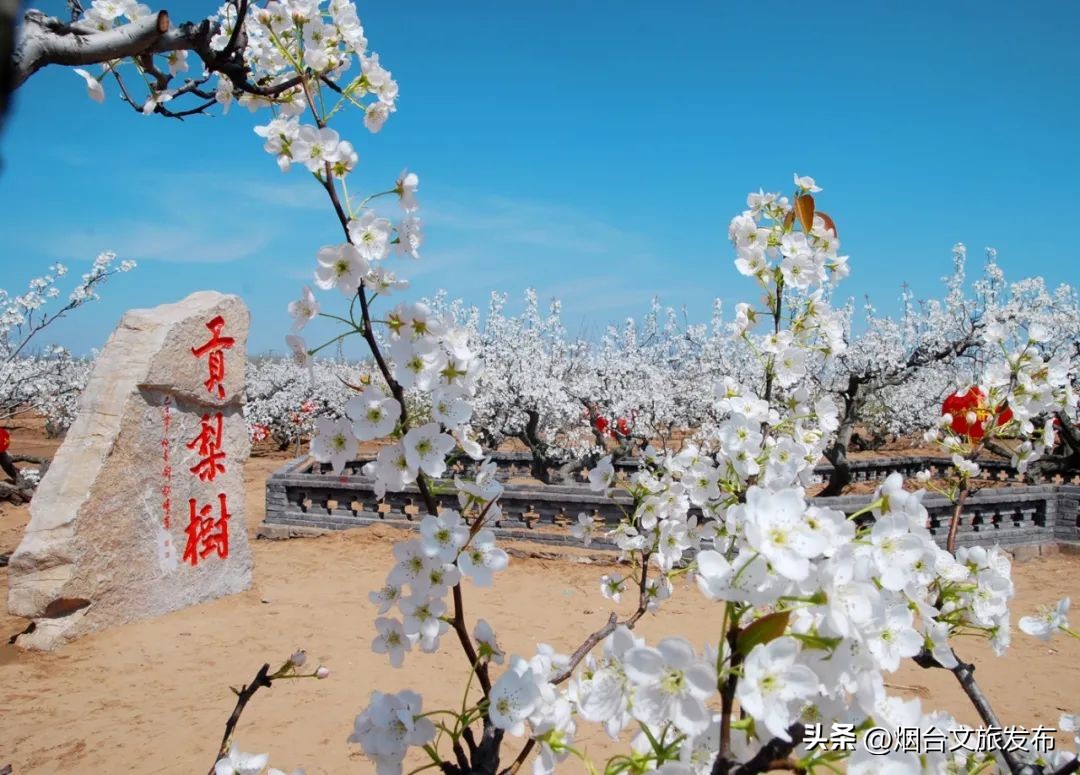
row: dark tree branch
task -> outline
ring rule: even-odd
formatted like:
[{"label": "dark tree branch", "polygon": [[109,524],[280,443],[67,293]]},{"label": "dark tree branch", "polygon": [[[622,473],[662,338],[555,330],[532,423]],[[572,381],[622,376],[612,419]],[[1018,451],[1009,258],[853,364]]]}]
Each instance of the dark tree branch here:
[{"label": "dark tree branch", "polygon": [[251,683],[241,688],[237,695],[237,702],[226,724],[225,730],[219,750],[209,771],[208,775],[214,775],[216,762],[228,752],[231,739],[241,715],[247,704],[260,688],[270,688],[272,684],[269,674],[270,664],[264,664],[260,669]]},{"label": "dark tree branch", "polygon": [[18,470],[14,466],[15,459],[6,451],[0,453],[0,469],[11,479],[13,483],[18,484],[19,480]]},{"label": "dark tree branch", "polygon": [[0,501],[7,500],[17,505],[30,502],[33,494],[31,490],[2,481],[0,481]]},{"label": "dark tree branch", "polygon": [[[1002,726],[988,699],[974,679],[975,666],[960,659],[953,651],[953,655],[957,662],[956,666],[950,669],[973,705],[984,723],[989,727],[998,727]],[[1017,757],[1016,752],[1004,748],[998,752],[1005,761],[1012,775],[1040,775],[1041,769],[1027,764]],[[932,654],[925,649],[911,659],[923,668],[945,668],[934,658]]]},{"label": "dark tree branch", "polygon": [[[775,737],[762,747],[755,756],[743,764],[735,766],[729,770],[720,770],[730,772],[730,775],[754,775],[771,771],[775,769],[795,769],[787,760],[791,753],[803,740],[805,733],[805,727],[800,723],[795,723],[786,730],[791,739],[789,742]],[[714,773],[717,771],[714,765]]]},{"label": "dark tree branch", "polygon": [[9,98],[15,87],[15,72],[14,53],[16,45],[16,19],[18,15],[20,0],[0,0],[0,129],[2,129],[4,118],[9,106]]}]

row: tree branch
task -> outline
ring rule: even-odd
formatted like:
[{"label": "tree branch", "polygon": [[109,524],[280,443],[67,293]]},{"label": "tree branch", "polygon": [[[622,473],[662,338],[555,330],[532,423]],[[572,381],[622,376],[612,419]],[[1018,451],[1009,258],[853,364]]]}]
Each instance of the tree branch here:
[{"label": "tree branch", "polygon": [[[1002,727],[1000,721],[993,710],[988,699],[974,679],[975,666],[960,659],[953,650],[953,655],[957,662],[956,666],[950,669],[973,705],[984,723],[989,727]],[[1016,752],[1003,747],[999,752],[1013,775],[1039,775],[1040,770],[1028,765],[1016,756]],[[932,654],[925,649],[911,659],[923,668],[945,668],[934,658]]]},{"label": "tree branch", "polygon": [[790,768],[790,764],[785,761],[791,753],[803,740],[805,733],[805,727],[800,723],[795,723],[786,730],[791,739],[789,742],[778,738],[774,738],[761,748],[756,755],[743,764],[736,766],[730,770],[731,775],[754,775],[782,768],[786,765]]},{"label": "tree branch", "polygon": [[218,753],[209,771],[209,775],[214,775],[216,762],[228,752],[231,739],[241,715],[246,706],[259,688],[270,688],[272,684],[269,676],[270,664],[264,664],[260,669],[251,683],[243,687],[237,694],[237,702],[226,724],[225,730]]},{"label": "tree branch", "polygon": [[22,39],[17,44],[14,54],[15,73],[12,88],[17,88],[39,69],[51,64],[59,64],[68,66],[93,64],[145,54],[154,50],[154,44],[171,28],[167,11],[160,11],[111,30],[88,32],[83,28],[68,24],[35,10],[25,13]]}]

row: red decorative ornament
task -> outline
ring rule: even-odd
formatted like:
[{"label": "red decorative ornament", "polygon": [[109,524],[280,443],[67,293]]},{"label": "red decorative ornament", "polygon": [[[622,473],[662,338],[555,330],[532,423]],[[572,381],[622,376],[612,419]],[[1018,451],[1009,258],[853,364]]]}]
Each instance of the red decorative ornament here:
[{"label": "red decorative ornament", "polygon": [[627,437],[630,435],[630,426],[628,420],[623,417],[617,419],[615,433],[620,436]]},{"label": "red decorative ornament", "polygon": [[0,428],[0,453],[4,453],[8,450],[10,443],[10,436],[9,432],[5,429]]},{"label": "red decorative ornament", "polygon": [[598,416],[594,421],[594,426],[598,432],[603,433],[607,430],[609,426],[609,422],[606,418],[602,416]]},{"label": "red decorative ornament", "polygon": [[[983,439],[991,417],[991,409],[986,400],[986,395],[978,386],[971,386],[966,390],[957,392],[947,397],[942,406],[942,414],[952,415],[951,429],[958,434],[966,436],[974,440]],[[997,408],[995,426],[1005,425],[1013,419],[1013,413],[1007,405]],[[973,423],[968,420],[971,414],[975,415]]]}]

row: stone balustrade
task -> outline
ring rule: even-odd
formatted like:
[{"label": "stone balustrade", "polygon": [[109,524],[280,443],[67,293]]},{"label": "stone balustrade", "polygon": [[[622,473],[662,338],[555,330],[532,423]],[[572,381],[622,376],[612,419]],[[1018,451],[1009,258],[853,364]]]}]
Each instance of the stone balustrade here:
[{"label": "stone balustrade", "polygon": [[[938,456],[894,456],[877,458],[855,458],[850,461],[852,482],[881,481],[896,471],[906,478],[913,478],[921,470],[929,470],[936,475],[947,470],[952,464],[950,458]],[[1057,483],[1080,484],[1080,474],[1064,477],[1032,473],[1020,474],[1006,461],[996,460],[979,461],[983,474],[1003,482],[1023,484]],[[517,478],[531,478],[531,452],[495,452],[489,457],[497,466],[496,478],[504,482]],[[451,473],[467,477],[474,476],[479,463],[463,457],[450,466]],[[827,482],[834,468],[828,464],[820,464],[813,469],[813,483]],[[615,462],[616,469],[627,472],[635,471],[640,464],[638,458],[624,458]],[[362,458],[347,465],[346,474],[359,474],[361,466],[372,458]],[[327,472],[330,468],[328,464],[316,464],[314,471]],[[586,472],[581,472],[578,479],[586,480]]]},{"label": "stone balustrade", "polygon": [[[382,502],[375,497],[371,479],[358,473],[361,462],[351,463],[341,477],[322,471],[324,466],[305,458],[293,460],[274,473],[267,483],[267,510],[261,534],[271,538],[318,530],[337,530],[379,523],[407,528],[417,526],[424,512],[422,500],[416,488],[386,495]],[[1080,486],[1072,484],[1036,484],[982,489],[967,498],[958,535],[958,545],[1014,545],[1080,541]],[[568,528],[584,511],[613,527],[632,504],[629,497],[621,492],[610,499],[580,484],[552,485],[517,483],[507,485],[500,501],[502,515],[491,527],[503,537],[566,545],[579,544]],[[933,534],[943,545],[953,508],[950,500],[930,493],[923,500],[929,514]],[[869,504],[869,494],[811,499],[815,504],[853,513]],[[457,508],[456,492],[451,481],[440,481],[432,486],[440,506]],[[611,543],[602,539],[593,541],[598,548],[613,548]],[[514,457],[504,466],[512,479]],[[914,471],[927,467],[920,463]],[[872,471],[887,469],[884,465]]]}]

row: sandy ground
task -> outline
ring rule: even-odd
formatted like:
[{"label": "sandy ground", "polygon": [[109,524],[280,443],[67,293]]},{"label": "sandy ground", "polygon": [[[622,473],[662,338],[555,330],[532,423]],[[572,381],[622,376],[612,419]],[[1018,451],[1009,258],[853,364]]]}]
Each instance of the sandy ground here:
[{"label": "sandy ground", "polygon": [[[390,546],[402,534],[389,528],[374,528],[311,539],[254,543],[255,585],[251,591],[153,620],[120,627],[87,637],[53,653],[28,653],[6,643],[26,622],[0,612],[0,767],[10,762],[15,773],[202,773],[210,767],[234,698],[228,687],[248,682],[263,662],[280,663],[297,647],[306,648],[312,664],[325,664],[334,672],[329,680],[281,682],[257,695],[241,721],[237,739],[244,751],[271,751],[271,763],[287,770],[303,765],[309,774],[375,771],[346,739],[371,690],[417,689],[425,695],[425,710],[459,704],[466,671],[455,642],[448,637],[437,655],[410,654],[403,670],[392,670],[385,659],[369,652],[375,611],[366,594],[380,585],[391,563]],[[538,640],[569,653],[585,633],[603,623],[610,608],[597,589],[603,565],[525,555],[538,547],[521,544],[494,591],[466,587],[466,607],[470,624],[480,615],[492,622],[506,651],[531,655]],[[980,662],[977,676],[1006,724],[1056,726],[1061,711],[1080,712],[1080,641],[1058,639],[1046,645],[1015,631],[1013,648],[1004,658],[994,658],[981,642],[959,643],[960,656]],[[1080,557],[1061,555],[1018,564],[1013,571],[1017,587],[1014,617],[1068,594],[1080,599]],[[665,635],[681,633],[700,645],[716,637],[718,613],[684,582],[661,614],[644,618],[638,630],[652,642]],[[898,695],[923,697],[924,706],[947,708],[969,723],[979,722],[948,673],[906,666],[889,680]],[[248,531],[253,535],[264,512],[264,480],[282,461],[281,457],[253,457],[247,468]],[[28,518],[28,509],[0,503],[0,554],[13,551]],[[57,443],[16,431],[21,453],[49,455]],[[603,734],[587,727],[582,743],[597,759],[614,752]],[[7,570],[0,569],[0,599],[7,599]],[[581,771],[568,761],[565,772]]]}]

